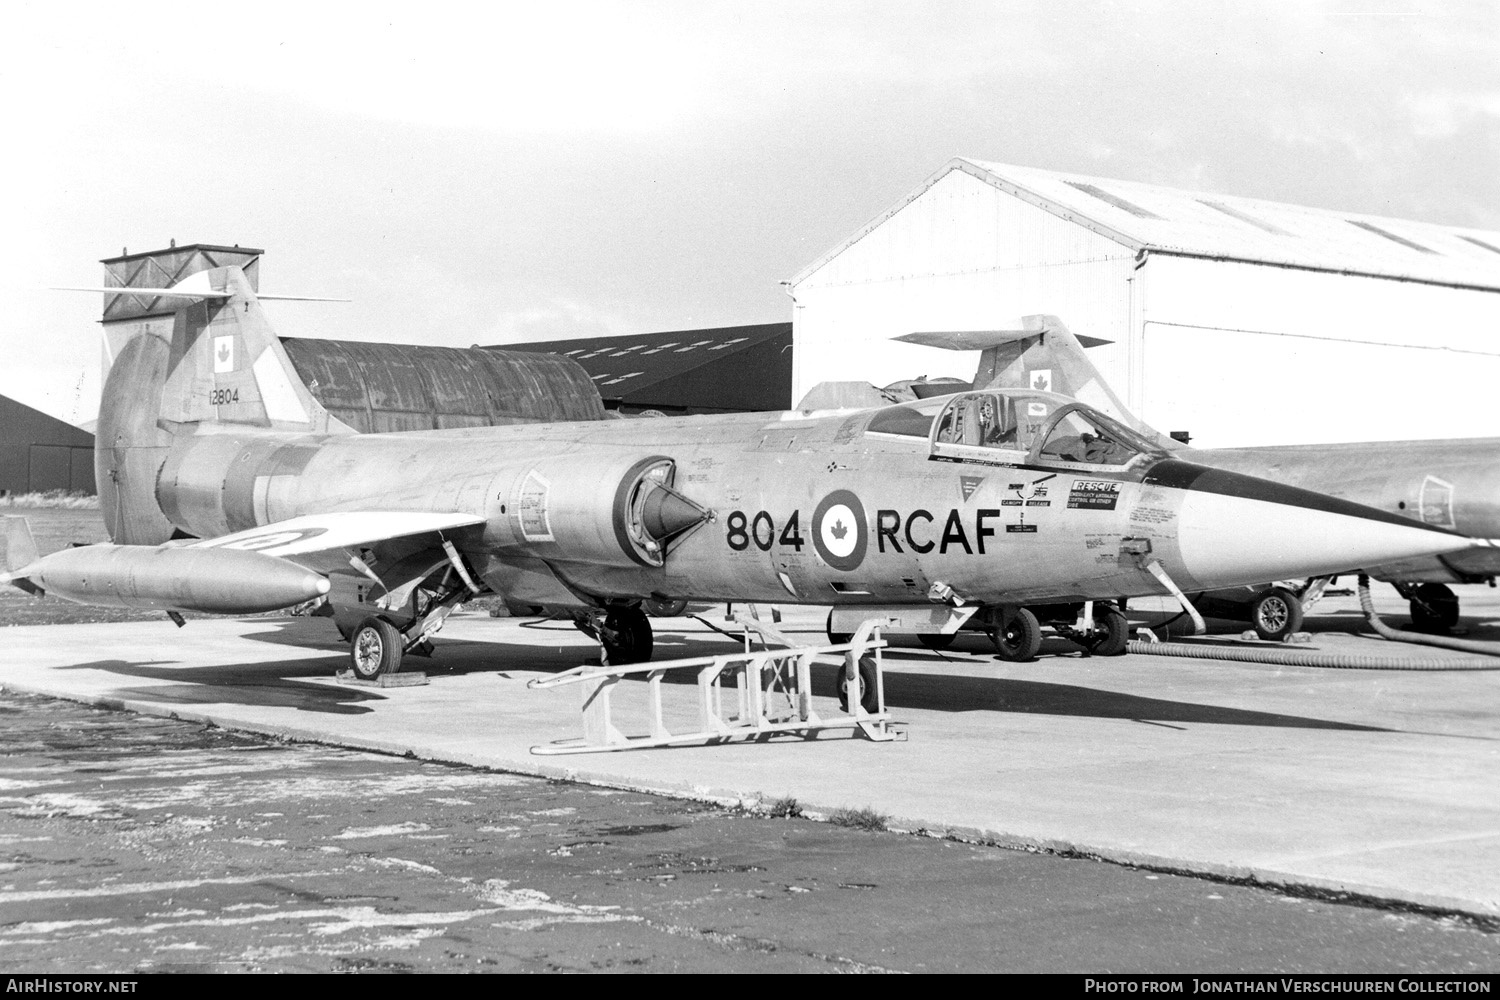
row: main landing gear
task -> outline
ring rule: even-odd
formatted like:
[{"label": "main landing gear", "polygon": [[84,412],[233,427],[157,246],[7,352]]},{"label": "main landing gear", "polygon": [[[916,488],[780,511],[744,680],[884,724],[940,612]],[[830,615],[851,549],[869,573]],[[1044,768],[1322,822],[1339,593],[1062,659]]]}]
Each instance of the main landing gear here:
[{"label": "main landing gear", "polygon": [[404,651],[404,639],[394,624],[383,618],[371,616],[361,621],[349,636],[351,647],[351,667],[355,676],[361,680],[372,681],[385,674],[392,674],[399,671]]},{"label": "main landing gear", "polygon": [[1020,608],[1003,615],[1000,624],[988,632],[1000,659],[1012,662],[1027,662],[1035,659],[1042,642],[1041,624],[1035,613],[1027,608]]},{"label": "main landing gear", "polygon": [[[1116,656],[1125,653],[1130,636],[1130,623],[1120,605],[1107,601],[1095,601],[1087,621],[1084,616],[1085,604],[1079,603],[1020,607],[991,605],[982,608],[972,615],[961,631],[982,632],[991,640],[999,659],[1009,662],[1028,662],[1036,659],[1047,630],[1080,646],[1091,655]],[[918,644],[930,650],[941,651],[952,645],[958,633],[915,633]],[[850,635],[834,630],[831,611],[825,627],[831,644],[850,642]]]},{"label": "main landing gear", "polygon": [[[431,588],[419,587],[413,593],[409,607],[415,614],[410,619],[394,613],[390,616],[375,614],[364,617],[352,630],[334,620],[340,632],[350,642],[350,667],[357,680],[369,681],[400,672],[405,654],[429,656],[435,651],[429,638],[440,629],[448,616],[474,590],[463,584]],[[391,619],[404,620],[404,626]]]},{"label": "main landing gear", "polygon": [[654,641],[652,626],[646,612],[637,606],[619,606],[601,610],[593,610],[575,615],[574,624],[581,631],[598,641],[601,647],[601,660],[612,667],[650,661],[652,656]]},{"label": "main landing gear", "polygon": [[1044,626],[1084,648],[1090,655],[1115,656],[1125,653],[1130,631],[1128,620],[1120,608],[1110,602],[1098,601],[1093,604],[1092,613],[1086,627],[1082,621],[1082,604],[1054,605],[1001,610],[996,624],[988,630],[999,658],[1011,662],[1025,662],[1035,659],[1040,649]]},{"label": "main landing gear", "polygon": [[1408,584],[1396,583],[1395,587],[1402,596],[1408,600],[1413,630],[1431,634],[1447,634],[1458,624],[1460,605],[1458,596],[1446,585],[1435,583]]}]

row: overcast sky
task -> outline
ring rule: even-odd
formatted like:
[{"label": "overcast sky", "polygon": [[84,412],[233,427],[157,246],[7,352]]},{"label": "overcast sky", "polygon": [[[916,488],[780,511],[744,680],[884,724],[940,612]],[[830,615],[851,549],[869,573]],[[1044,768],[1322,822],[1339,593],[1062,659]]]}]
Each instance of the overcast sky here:
[{"label": "overcast sky", "polygon": [[958,156],[1500,231],[1500,3],[1363,0],[1210,3],[890,2],[417,3],[8,3],[0,38],[0,227],[0,393],[74,422],[97,412],[100,296],[44,291],[46,285],[102,284],[101,257],[196,242],[264,247],[263,290],[352,297],[352,304],[271,303],[267,308],[282,335],[462,345],[789,320],[783,282]]}]

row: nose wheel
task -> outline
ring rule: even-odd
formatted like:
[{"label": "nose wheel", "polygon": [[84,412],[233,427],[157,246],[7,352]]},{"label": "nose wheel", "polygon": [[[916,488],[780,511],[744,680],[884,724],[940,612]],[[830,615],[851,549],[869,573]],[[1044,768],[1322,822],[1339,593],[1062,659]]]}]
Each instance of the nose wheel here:
[{"label": "nose wheel", "polygon": [[1291,591],[1281,587],[1273,587],[1257,596],[1251,607],[1250,621],[1254,630],[1262,640],[1281,641],[1301,628],[1303,620],[1303,604]]}]

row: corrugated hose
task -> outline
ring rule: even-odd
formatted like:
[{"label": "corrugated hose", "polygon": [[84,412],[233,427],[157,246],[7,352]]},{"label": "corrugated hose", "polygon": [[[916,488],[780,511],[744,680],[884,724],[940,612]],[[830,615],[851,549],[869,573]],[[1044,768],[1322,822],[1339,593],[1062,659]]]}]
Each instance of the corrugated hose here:
[{"label": "corrugated hose", "polygon": [[1384,623],[1375,611],[1370,594],[1368,576],[1360,573],[1358,590],[1361,607],[1374,631],[1385,639],[1482,654],[1474,657],[1441,659],[1411,656],[1394,657],[1359,653],[1329,652],[1283,648],[1250,648],[1212,643],[1153,642],[1134,640],[1127,643],[1127,651],[1131,653],[1323,668],[1414,671],[1463,671],[1500,670],[1500,644],[1433,636],[1394,629]]}]

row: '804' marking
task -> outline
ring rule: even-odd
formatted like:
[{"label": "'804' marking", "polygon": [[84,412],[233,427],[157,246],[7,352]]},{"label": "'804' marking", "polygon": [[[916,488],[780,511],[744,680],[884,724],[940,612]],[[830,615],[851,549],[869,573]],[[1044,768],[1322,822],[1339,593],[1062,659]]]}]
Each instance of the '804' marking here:
[{"label": "'804' marking", "polygon": [[752,518],[743,511],[735,510],[730,513],[726,521],[728,546],[735,551],[746,551],[753,543],[760,551],[768,551],[777,544],[800,552],[806,542],[801,533],[799,520],[800,512],[794,511],[777,538],[774,519],[769,512],[762,510],[754,514]]}]

